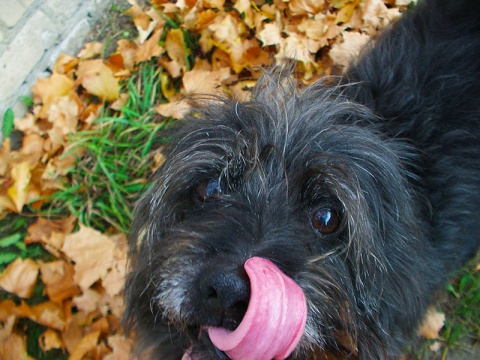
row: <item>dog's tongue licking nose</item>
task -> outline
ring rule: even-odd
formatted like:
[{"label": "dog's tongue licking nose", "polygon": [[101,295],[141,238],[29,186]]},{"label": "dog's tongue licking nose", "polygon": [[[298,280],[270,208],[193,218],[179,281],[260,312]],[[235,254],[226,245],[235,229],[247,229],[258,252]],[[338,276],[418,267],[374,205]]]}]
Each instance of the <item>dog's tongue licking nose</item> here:
[{"label": "dog's tongue licking nose", "polygon": [[269,260],[257,257],[253,257],[246,262],[244,266],[251,283],[251,296],[245,316],[239,326],[232,332],[222,328],[208,328],[208,334],[213,344],[219,349],[223,351],[233,360],[281,360],[287,358],[293,351],[298,344],[303,334],[307,316],[306,300],[302,290],[294,281],[283,273]]}]

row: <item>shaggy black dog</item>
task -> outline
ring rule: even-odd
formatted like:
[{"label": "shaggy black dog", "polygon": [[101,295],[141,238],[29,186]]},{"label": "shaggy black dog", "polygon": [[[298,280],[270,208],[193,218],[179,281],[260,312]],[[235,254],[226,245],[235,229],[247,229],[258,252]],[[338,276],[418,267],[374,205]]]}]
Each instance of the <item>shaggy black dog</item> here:
[{"label": "shaggy black dog", "polygon": [[[130,267],[126,287],[126,324],[135,331],[139,350],[149,359],[228,359],[240,360],[301,359],[398,359],[406,342],[414,336],[433,293],[455,269],[476,253],[480,240],[480,0],[424,0],[367,46],[356,63],[339,79],[329,78],[299,91],[286,66],[266,73],[259,81],[248,102],[240,103],[230,99],[204,98],[178,128],[164,164],[153,176],[152,185],[138,203],[131,234]],[[277,316],[283,316],[282,324],[276,327]],[[284,311],[287,316],[270,313]]]}]

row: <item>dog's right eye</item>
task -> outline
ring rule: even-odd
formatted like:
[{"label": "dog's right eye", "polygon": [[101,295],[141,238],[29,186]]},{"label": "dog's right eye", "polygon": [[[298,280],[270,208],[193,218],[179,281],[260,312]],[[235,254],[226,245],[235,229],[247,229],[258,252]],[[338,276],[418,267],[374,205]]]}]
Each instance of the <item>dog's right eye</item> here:
[{"label": "dog's right eye", "polygon": [[205,202],[217,199],[223,194],[223,191],[220,184],[218,180],[210,179],[206,179],[198,184],[196,191],[197,195],[200,200]]},{"label": "dog's right eye", "polygon": [[339,228],[341,222],[340,217],[337,211],[333,209],[327,208],[321,208],[315,212],[312,218],[312,224],[315,229],[320,233],[324,235],[332,234],[334,232]]}]

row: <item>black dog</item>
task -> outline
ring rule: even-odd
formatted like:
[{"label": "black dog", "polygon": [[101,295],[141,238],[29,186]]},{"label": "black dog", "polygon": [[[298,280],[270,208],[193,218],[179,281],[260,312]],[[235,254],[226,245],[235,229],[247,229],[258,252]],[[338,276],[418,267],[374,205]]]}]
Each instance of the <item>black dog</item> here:
[{"label": "black dog", "polygon": [[366,47],[359,59],[340,79],[327,79],[299,91],[288,66],[268,72],[259,80],[249,102],[241,103],[228,99],[204,98],[178,129],[164,165],[153,176],[152,185],[138,204],[131,234],[130,269],[126,286],[127,325],[135,331],[139,350],[152,359],[228,359],[240,360],[301,359],[396,359],[415,333],[433,293],[457,267],[475,254],[480,242],[480,0],[424,0]]}]

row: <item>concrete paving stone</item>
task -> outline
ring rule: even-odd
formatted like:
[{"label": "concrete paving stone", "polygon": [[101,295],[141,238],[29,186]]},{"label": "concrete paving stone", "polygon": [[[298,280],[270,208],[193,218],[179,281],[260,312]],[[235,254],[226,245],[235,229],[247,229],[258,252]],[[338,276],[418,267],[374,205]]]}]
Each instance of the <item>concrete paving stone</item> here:
[{"label": "concrete paving stone", "polygon": [[20,86],[25,79],[26,75],[28,75],[43,56],[46,50],[53,45],[54,40],[55,26],[45,14],[41,11],[36,11],[29,20],[11,42],[4,53],[0,57],[0,73],[7,75],[2,77],[2,85],[0,88],[0,101],[6,100],[13,96],[13,92]]},{"label": "concrete paving stone", "polygon": [[12,28],[16,25],[28,8],[18,1],[14,0],[13,1],[1,0],[0,3],[0,19],[7,27]]},{"label": "concrete paving stone", "polygon": [[51,14],[62,21],[65,21],[72,17],[78,9],[82,4],[82,0],[71,0],[67,1],[63,0],[45,0],[42,8],[47,14]]},{"label": "concrete paving stone", "polygon": [[[33,4],[36,0],[16,0],[19,1],[25,6],[28,7]],[[40,1],[44,1],[42,0],[37,0]]]},{"label": "concrete paving stone", "polygon": [[4,30],[0,28],[0,43],[4,43],[3,42],[5,39],[6,31],[4,31]]},{"label": "concrete paving stone", "polygon": [[70,30],[66,38],[57,46],[50,52],[48,58],[48,62],[49,66],[53,66],[58,58],[62,53],[75,56],[82,47],[85,41],[85,39],[92,29],[92,24],[85,18],[77,23],[74,28]]}]

